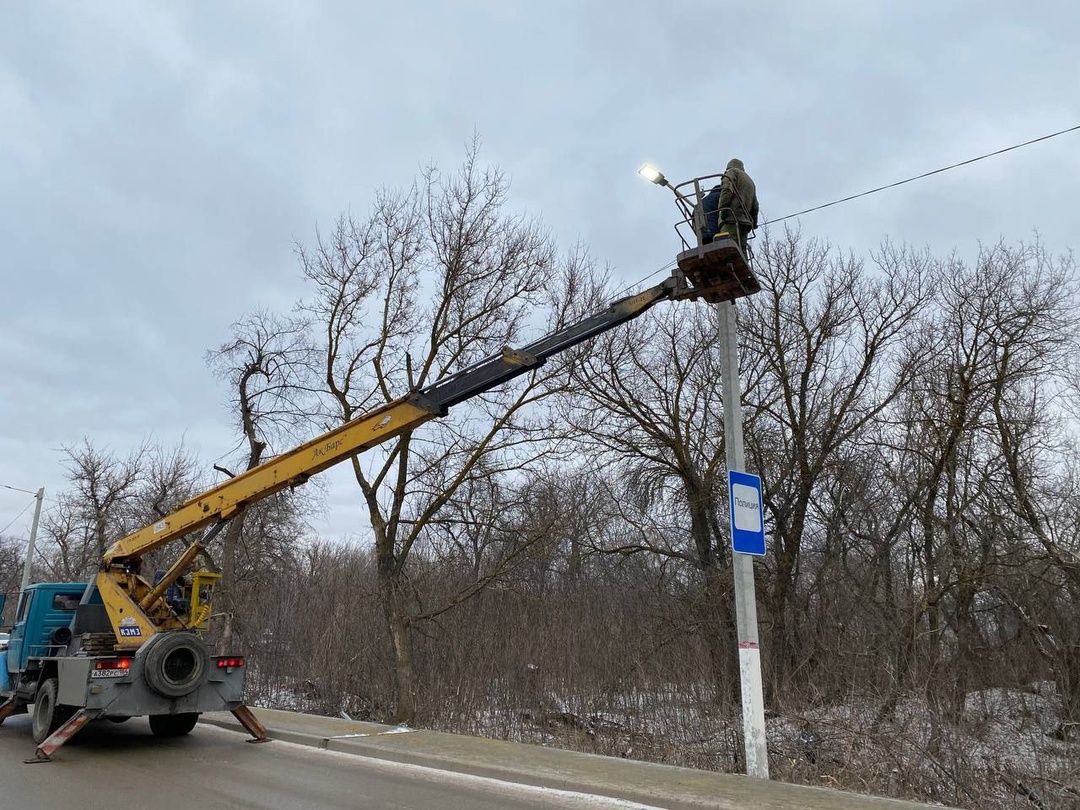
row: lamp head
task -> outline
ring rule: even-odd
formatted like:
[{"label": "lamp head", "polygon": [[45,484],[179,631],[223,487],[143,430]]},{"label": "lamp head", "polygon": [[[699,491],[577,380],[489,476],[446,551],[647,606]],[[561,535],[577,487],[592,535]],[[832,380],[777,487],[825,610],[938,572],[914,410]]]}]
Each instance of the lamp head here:
[{"label": "lamp head", "polygon": [[638,170],[638,174],[647,180],[661,186],[667,186],[668,182],[663,173],[649,164],[643,164]]}]

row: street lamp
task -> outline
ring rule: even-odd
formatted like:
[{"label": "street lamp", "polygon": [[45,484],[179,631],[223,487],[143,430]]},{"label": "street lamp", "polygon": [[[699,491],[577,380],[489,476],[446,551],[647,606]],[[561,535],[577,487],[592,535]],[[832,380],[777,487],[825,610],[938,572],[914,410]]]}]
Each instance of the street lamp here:
[{"label": "street lamp", "polygon": [[[694,212],[696,199],[690,199],[683,195],[675,186],[671,185],[663,173],[651,164],[645,163],[640,166],[637,173],[646,180],[659,186],[668,188],[676,196],[677,202],[688,222],[697,216]],[[696,223],[696,230],[700,232],[700,223]]]},{"label": "street lamp", "polygon": [[[769,773],[753,562],[752,556],[732,549],[732,560],[742,704],[746,772],[748,776],[769,779]],[[726,463],[729,471],[745,471],[738,352],[738,335],[735,308],[731,299],[716,303],[722,349],[721,360],[721,381]],[[685,213],[689,212],[687,200],[669,183],[661,172],[648,164],[643,164],[637,173],[654,184],[671,188]],[[700,205],[695,205],[692,214],[695,229],[700,235],[702,226]],[[700,195],[699,178],[694,179],[695,196]]]},{"label": "street lamp", "polygon": [[646,163],[641,166],[638,170],[638,174],[648,181],[661,186],[669,186],[668,182],[663,173],[651,165]]}]

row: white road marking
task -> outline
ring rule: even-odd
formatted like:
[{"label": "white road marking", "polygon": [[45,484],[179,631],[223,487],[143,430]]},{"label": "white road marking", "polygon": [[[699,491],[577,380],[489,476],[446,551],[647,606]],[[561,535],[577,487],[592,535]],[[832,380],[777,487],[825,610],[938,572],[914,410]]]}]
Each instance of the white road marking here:
[{"label": "white road marking", "polygon": [[[572,791],[521,784],[488,777],[459,773],[418,765],[396,762],[373,757],[323,749],[282,740],[273,740],[274,747],[287,746],[295,749],[297,754],[313,757],[334,757],[351,763],[359,768],[375,770],[392,776],[412,775],[433,782],[447,784],[501,796],[512,796],[524,800],[534,799],[547,803],[554,807],[572,810],[664,810],[660,807],[620,799]],[[205,731],[236,736],[236,731],[204,723],[198,726],[199,734]]]}]

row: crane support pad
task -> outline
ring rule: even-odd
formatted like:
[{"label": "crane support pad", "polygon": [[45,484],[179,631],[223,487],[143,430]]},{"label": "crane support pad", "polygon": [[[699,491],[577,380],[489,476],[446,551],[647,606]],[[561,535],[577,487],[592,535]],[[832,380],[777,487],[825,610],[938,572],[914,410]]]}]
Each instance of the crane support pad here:
[{"label": "crane support pad", "polygon": [[267,735],[267,729],[255,715],[247,705],[241,705],[230,710],[231,712],[243,726],[252,736],[252,739],[248,742],[268,742],[270,739]]},{"label": "crane support pad", "polygon": [[750,295],[760,291],[760,285],[735,241],[727,238],[720,238],[707,245],[680,253],[677,257],[677,265],[693,287],[681,293],[676,298],[684,300],[694,300],[700,298],[712,303],[716,303]]}]

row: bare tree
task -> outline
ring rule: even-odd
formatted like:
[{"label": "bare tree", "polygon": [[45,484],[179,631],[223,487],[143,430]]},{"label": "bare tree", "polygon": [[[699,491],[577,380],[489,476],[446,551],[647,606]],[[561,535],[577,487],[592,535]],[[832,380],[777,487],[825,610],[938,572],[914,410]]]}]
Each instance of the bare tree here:
[{"label": "bare tree", "polygon": [[[207,356],[208,363],[218,376],[228,382],[234,393],[230,403],[247,451],[242,460],[244,470],[251,470],[260,464],[272,441],[291,444],[316,400],[313,392],[306,384],[313,359],[306,321],[298,318],[284,318],[259,310],[234,324],[232,339]],[[230,522],[221,540],[220,563],[222,577],[217,597],[218,612],[226,618],[218,642],[221,653],[231,648],[234,620],[239,602],[237,595],[240,559],[244,555],[260,556],[259,545],[275,539],[290,545],[274,531],[244,531],[255,525],[268,529],[266,518],[273,516],[277,527],[293,525],[293,513],[300,508],[297,495],[286,491],[244,510]],[[216,464],[215,469],[231,477],[234,472]],[[298,530],[291,540],[294,544],[301,534]]]},{"label": "bare tree", "polygon": [[[982,250],[973,267],[952,259],[936,291],[930,318],[923,333],[911,336],[925,358],[894,409],[880,439],[891,448],[886,459],[899,500],[895,513],[913,516],[903,538],[911,563],[907,608],[896,635],[893,689],[875,719],[875,727],[891,714],[903,689],[922,684],[935,721],[958,722],[970,690],[985,685],[990,672],[1001,674],[1012,669],[991,665],[991,656],[1004,654],[1000,645],[1013,643],[1004,626],[1030,618],[1029,607],[1019,605],[1015,585],[1031,562],[1030,521],[1036,514],[1023,505],[1023,491],[1046,486],[1056,473],[1040,482],[1035,478],[1035,459],[1041,457],[1049,470],[1056,469],[1055,421],[1048,409],[1050,392],[1076,333],[1068,314],[1074,295],[1063,267],[1051,270],[1038,250],[996,248]],[[936,725],[932,745],[939,745],[941,728]],[[1045,514],[1036,521],[1046,527]],[[1016,672],[1031,671],[1022,664]]]},{"label": "bare tree", "polygon": [[724,447],[716,325],[706,310],[697,306],[648,315],[619,331],[597,339],[574,366],[576,396],[567,401],[568,420],[586,435],[596,455],[617,465],[623,477],[622,519],[635,530],[596,545],[598,550],[619,555],[652,554],[687,565],[700,576],[700,586],[690,598],[689,621],[704,635],[712,656],[714,681],[720,704],[733,704],[737,679],[730,575],[730,552],[725,529]]},{"label": "bare tree", "polygon": [[772,567],[766,621],[770,624],[769,653],[775,686],[783,686],[786,674],[795,663],[794,636],[799,614],[790,610],[800,558],[808,533],[815,490],[824,482],[838,455],[862,436],[904,389],[918,366],[919,354],[905,349],[906,338],[918,325],[919,312],[933,286],[933,264],[928,256],[884,245],[875,256],[875,272],[865,272],[858,261],[836,255],[828,244],[787,231],[781,236],[767,236],[755,268],[764,290],[746,303],[744,361],[747,383],[747,448],[751,466],[762,474],[765,486],[764,500],[772,526]]},{"label": "bare tree", "polygon": [[[1039,650],[1047,656],[1055,674],[1062,705],[1062,737],[1066,728],[1080,728],[1080,635],[1073,621],[1061,621],[1060,607],[1071,613],[1080,607],[1080,525],[1077,511],[1076,446],[1062,438],[1068,432],[1061,408],[1055,402],[1068,381],[1066,374],[1069,362],[1080,353],[1080,319],[1074,307],[1078,292],[1072,259],[1054,262],[1038,244],[1013,251],[1000,245],[979,257],[983,277],[989,351],[988,408],[992,434],[1006,475],[992,495],[1020,523],[1026,547],[1034,565],[1055,588],[1049,611],[1039,610],[1041,621],[1033,627],[1029,616],[1021,615]],[[959,655],[970,652],[962,644]]]},{"label": "bare tree", "polygon": [[9,536],[0,535],[0,594],[6,595],[7,603],[3,616],[7,619],[6,625],[12,624],[14,613],[14,599],[18,597],[25,557],[26,542]]},{"label": "bare tree", "polygon": [[[319,379],[327,419],[345,422],[414,388],[430,384],[472,362],[521,340],[531,329],[560,326],[573,315],[593,271],[580,254],[559,260],[549,238],[535,221],[506,212],[507,181],[498,169],[481,167],[475,142],[458,173],[447,177],[430,167],[417,185],[404,192],[381,192],[366,220],[342,218],[328,237],[319,236],[313,246],[298,248],[301,267],[314,292],[302,304],[321,356]],[[425,532],[451,499],[479,475],[492,478],[511,477],[550,450],[564,431],[540,404],[562,380],[562,363],[553,362],[504,389],[477,398],[438,423],[408,432],[376,451],[353,460],[352,468],[373,531],[380,597],[393,650],[397,700],[394,720],[410,720],[416,712],[416,686],[410,636],[418,615],[407,571],[412,550],[425,542]]]},{"label": "bare tree", "polygon": [[[42,566],[50,577],[66,580],[86,579],[98,569],[102,555],[112,543],[134,530],[159,519],[190,498],[200,487],[197,462],[182,444],[171,450],[145,442],[125,457],[95,446],[88,438],[82,444],[65,448],[67,475],[70,487],[57,495],[54,504],[43,512],[41,539],[39,549]],[[161,550],[147,557],[148,566],[163,562],[168,556],[168,550]]]},{"label": "bare tree", "polygon": [[45,548],[49,548],[48,567],[50,574],[64,580],[78,580],[95,572],[106,548],[125,533],[125,529],[134,528],[135,505],[143,480],[143,469],[149,448],[144,444],[124,459],[111,452],[97,449],[87,439],[82,444],[64,448],[67,475],[73,490],[59,494],[56,506],[46,512],[42,522]]}]

